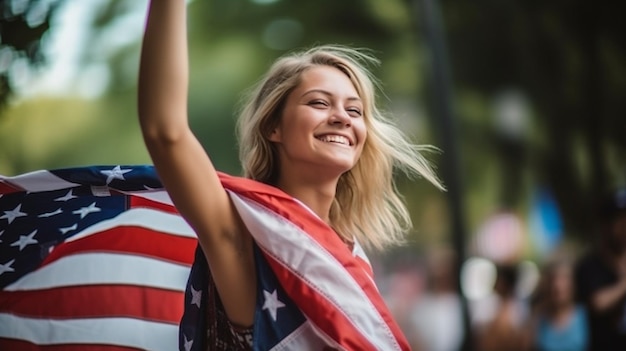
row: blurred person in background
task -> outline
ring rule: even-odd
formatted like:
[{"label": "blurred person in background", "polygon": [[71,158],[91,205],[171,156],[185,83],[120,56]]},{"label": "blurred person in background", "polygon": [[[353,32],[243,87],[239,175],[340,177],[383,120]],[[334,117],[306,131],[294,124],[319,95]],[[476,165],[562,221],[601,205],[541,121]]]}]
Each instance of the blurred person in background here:
[{"label": "blurred person in background", "polygon": [[519,274],[517,265],[508,263],[497,265],[496,277],[494,287],[494,294],[488,305],[484,305],[478,308],[488,308],[487,315],[473,327],[478,350],[483,351],[522,351],[527,349],[528,345],[527,331],[528,313],[528,309],[525,301],[521,300],[516,294],[516,288]]},{"label": "blurred person in background", "polygon": [[454,351],[459,350],[463,342],[464,334],[462,303],[457,290],[458,273],[456,267],[456,257],[453,251],[449,249],[435,249],[428,254],[426,265],[427,289],[413,307],[411,311],[411,324],[421,349],[427,351]]},{"label": "blurred person in background", "polygon": [[426,286],[426,280],[425,273],[420,262],[415,262],[412,260],[403,260],[400,262],[392,265],[393,268],[387,273],[383,284],[385,292],[385,300],[389,307],[390,311],[401,328],[404,332],[413,350],[428,350],[421,347],[420,335],[415,330],[412,319],[412,308],[422,299]]},{"label": "blurred person in background", "polygon": [[545,265],[540,282],[533,301],[533,311],[529,327],[528,342],[532,351],[586,351],[588,344],[589,336],[585,307],[575,302],[573,265],[571,261],[564,258],[559,258]]},{"label": "blurred person in background", "polygon": [[601,222],[597,245],[593,250],[581,257],[576,268],[576,291],[578,300],[586,306],[590,331],[590,351],[599,351],[626,350],[626,189],[621,189],[608,197],[601,206]]}]

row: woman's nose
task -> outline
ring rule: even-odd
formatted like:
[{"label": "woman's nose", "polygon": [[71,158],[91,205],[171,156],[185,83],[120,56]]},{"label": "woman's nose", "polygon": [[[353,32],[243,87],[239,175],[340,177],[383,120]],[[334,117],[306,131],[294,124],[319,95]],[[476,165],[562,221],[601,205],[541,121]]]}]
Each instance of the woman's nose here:
[{"label": "woman's nose", "polygon": [[347,111],[345,109],[339,108],[333,108],[331,111],[331,115],[329,121],[332,124],[339,124],[347,126],[351,125],[351,118]]}]

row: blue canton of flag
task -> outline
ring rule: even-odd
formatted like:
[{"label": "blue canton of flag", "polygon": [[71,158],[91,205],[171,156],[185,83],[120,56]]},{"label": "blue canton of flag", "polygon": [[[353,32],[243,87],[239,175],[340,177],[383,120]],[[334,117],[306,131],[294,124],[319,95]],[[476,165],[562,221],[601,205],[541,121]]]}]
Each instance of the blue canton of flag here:
[{"label": "blue canton of flag", "polygon": [[260,336],[254,340],[259,344],[258,350],[270,350],[274,347],[282,340],[286,338],[291,334],[307,320],[293,301],[289,298],[260,252],[256,246],[255,251],[255,258],[257,270],[258,293],[257,298],[257,305],[261,305],[261,309],[256,311],[255,320],[255,328],[254,333]]},{"label": "blue canton of flag", "polygon": [[[275,275],[255,245],[255,261],[257,272],[257,299],[254,324],[254,350],[271,350],[305,323],[306,319],[296,305],[287,295],[279,283]],[[207,279],[209,275],[208,264],[202,251],[199,246],[196,250],[195,259],[186,288],[185,301],[185,312],[181,321],[179,339],[179,349],[183,351],[205,351],[207,347],[205,340],[208,327],[206,305],[208,293],[207,289],[208,285]]]}]

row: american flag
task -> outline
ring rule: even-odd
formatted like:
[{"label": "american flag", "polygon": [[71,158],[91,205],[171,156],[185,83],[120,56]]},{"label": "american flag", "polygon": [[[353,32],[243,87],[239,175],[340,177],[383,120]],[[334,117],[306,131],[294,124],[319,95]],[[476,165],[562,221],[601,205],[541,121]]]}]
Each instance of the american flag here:
[{"label": "american flag", "polygon": [[178,326],[183,310],[184,292],[196,243],[195,234],[181,217],[173,210],[152,166],[95,166],[82,168],[35,172],[13,177],[0,177],[0,350],[173,350],[177,348]]},{"label": "american flag", "polygon": [[[357,243],[351,251],[336,234],[333,229],[299,201],[273,187],[247,179],[221,175],[222,184],[229,191],[233,202],[247,228],[254,238],[273,277],[262,272],[264,266],[257,258],[258,273],[257,310],[254,327],[254,349],[265,350],[320,350],[325,349],[348,350],[406,350],[410,348],[406,339],[393,319],[374,282],[371,268],[364,252]],[[295,321],[299,312],[304,316],[302,324],[284,323],[282,317]],[[181,342],[189,341],[181,328]],[[297,306],[298,312],[293,312],[289,306]]]},{"label": "american flag", "polygon": [[[61,170],[36,172],[16,177],[0,177],[0,287],[0,349],[38,349],[36,345],[55,345],[56,349],[97,350],[174,350],[177,346],[182,350],[202,350],[207,331],[201,322],[206,264],[199,250],[190,276],[189,266],[194,259],[195,235],[176,212],[151,166],[96,166]],[[326,224],[301,203],[275,188],[251,180],[220,174],[221,178],[244,222],[256,241],[259,283],[254,329],[254,350],[307,350],[328,348],[342,350],[408,350],[408,345],[376,288],[366,256],[357,243],[351,252]],[[179,334],[177,324],[185,309]]]}]

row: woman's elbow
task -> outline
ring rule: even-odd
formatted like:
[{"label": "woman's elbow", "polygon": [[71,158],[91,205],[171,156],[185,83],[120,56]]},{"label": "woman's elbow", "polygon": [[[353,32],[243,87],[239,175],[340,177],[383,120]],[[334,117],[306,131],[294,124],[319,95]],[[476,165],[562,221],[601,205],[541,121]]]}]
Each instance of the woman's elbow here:
[{"label": "woman's elbow", "polygon": [[144,142],[149,148],[154,147],[170,146],[176,144],[182,140],[188,132],[188,128],[186,125],[164,124],[158,124],[142,122],[140,124]]}]

